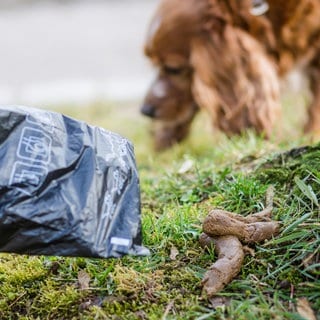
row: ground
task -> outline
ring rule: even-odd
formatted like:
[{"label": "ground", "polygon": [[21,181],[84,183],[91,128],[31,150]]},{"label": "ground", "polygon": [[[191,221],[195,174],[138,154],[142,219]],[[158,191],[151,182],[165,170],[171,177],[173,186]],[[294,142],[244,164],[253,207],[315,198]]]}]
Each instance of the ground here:
[{"label": "ground", "polygon": [[[284,126],[292,135],[286,135],[286,139],[265,141],[251,132],[228,140],[223,134],[212,134],[204,115],[200,115],[194,124],[190,138],[182,144],[160,154],[154,153],[148,130],[150,122],[131,110],[136,110],[135,102],[121,105],[101,102],[78,109],[73,106],[60,106],[57,111],[99,126],[118,132],[127,137],[134,143],[141,185],[143,244],[151,250],[150,257],[136,257],[128,256],[121,259],[98,259],[55,257],[35,257],[11,254],[0,254],[0,319],[7,319],[303,319],[297,306],[304,301],[315,310],[320,310],[319,300],[319,210],[320,181],[319,170],[319,147],[282,154],[287,150],[311,143],[307,138],[302,136],[297,122],[288,117]],[[198,238],[201,232],[202,222],[212,208],[225,209],[242,215],[246,215],[264,209],[266,190],[271,185],[275,186],[274,207],[274,218],[281,223],[280,234],[267,242],[250,246],[255,252],[254,256],[247,255],[239,275],[218,294],[225,299],[221,307],[214,309],[210,301],[203,296],[200,283],[204,274],[216,258],[213,251],[208,252],[199,247]],[[285,103],[290,107],[295,99],[285,99]]]}]

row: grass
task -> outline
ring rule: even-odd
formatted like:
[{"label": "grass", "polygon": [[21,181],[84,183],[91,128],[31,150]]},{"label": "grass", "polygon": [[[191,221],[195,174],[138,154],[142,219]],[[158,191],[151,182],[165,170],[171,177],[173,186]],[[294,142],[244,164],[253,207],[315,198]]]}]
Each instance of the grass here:
[{"label": "grass", "polygon": [[[180,145],[161,154],[154,153],[148,131],[148,121],[139,115],[134,104],[117,106],[97,102],[89,106],[62,106],[54,110],[119,133],[129,138],[134,144],[141,185],[143,237],[144,245],[150,249],[151,255],[147,257],[138,257],[127,256],[121,259],[98,259],[53,257],[37,257],[9,254],[0,254],[0,319],[161,319],[303,319],[296,310],[296,302],[300,298],[305,296],[314,310],[320,310],[319,252],[320,244],[319,204],[320,190],[320,147],[316,145],[312,148],[315,158],[300,152],[277,155],[281,152],[308,143],[301,137],[300,124],[288,116],[285,121],[286,139],[266,141],[250,132],[241,136],[228,139],[221,134],[212,135],[203,115],[196,120],[190,138]],[[275,185],[274,218],[281,222],[281,233],[273,239],[254,246],[255,256],[246,256],[241,273],[219,294],[229,302],[215,310],[202,295],[200,283],[203,275],[215,259],[214,251],[206,252],[198,246],[198,237],[201,232],[201,223],[212,207],[221,208],[245,215],[263,209],[265,205],[265,194],[269,185]],[[89,287],[82,287],[79,274],[85,274],[89,280]],[[291,107],[294,100],[287,98],[283,103]],[[188,171],[181,171],[187,165]]]}]

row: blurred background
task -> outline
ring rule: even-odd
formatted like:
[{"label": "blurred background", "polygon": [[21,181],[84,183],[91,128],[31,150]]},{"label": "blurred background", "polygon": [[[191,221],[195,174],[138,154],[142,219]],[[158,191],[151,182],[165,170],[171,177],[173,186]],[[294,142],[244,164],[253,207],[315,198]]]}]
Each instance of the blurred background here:
[{"label": "blurred background", "polygon": [[[150,64],[143,54],[143,47],[149,23],[160,0],[0,0],[0,37],[1,41],[0,62],[0,105],[19,104],[53,110],[124,135],[136,145],[136,151],[143,157],[152,150],[152,140],[149,133],[153,123],[139,113],[140,105],[153,77],[154,73]],[[205,149],[213,145],[213,137],[210,122],[203,114],[197,116],[196,123],[192,125],[191,143],[198,147],[201,141]],[[305,96],[301,95],[301,83],[295,79],[292,83],[297,89],[297,94],[285,95],[284,104],[290,111],[292,105],[305,105]],[[300,122],[304,118],[303,107],[297,118],[296,107],[295,112],[291,111],[284,117],[298,135],[301,127]],[[282,124],[283,128],[288,124]]]},{"label": "blurred background", "polygon": [[50,107],[58,104],[71,105],[86,105],[96,101],[110,101],[114,102],[137,101],[137,105],[142,99],[153,75],[151,67],[143,55],[143,44],[149,22],[159,0],[0,0],[0,35],[1,43],[0,66],[0,104],[15,104],[32,105],[38,107]]}]

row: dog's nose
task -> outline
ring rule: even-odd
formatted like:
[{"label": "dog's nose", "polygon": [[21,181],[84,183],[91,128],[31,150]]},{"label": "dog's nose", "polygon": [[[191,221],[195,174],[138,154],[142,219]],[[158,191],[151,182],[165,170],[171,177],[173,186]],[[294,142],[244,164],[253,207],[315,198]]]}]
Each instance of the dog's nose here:
[{"label": "dog's nose", "polygon": [[153,118],[155,117],[156,108],[152,105],[148,104],[144,104],[146,105],[143,105],[141,109],[141,113],[145,115],[146,116]]}]

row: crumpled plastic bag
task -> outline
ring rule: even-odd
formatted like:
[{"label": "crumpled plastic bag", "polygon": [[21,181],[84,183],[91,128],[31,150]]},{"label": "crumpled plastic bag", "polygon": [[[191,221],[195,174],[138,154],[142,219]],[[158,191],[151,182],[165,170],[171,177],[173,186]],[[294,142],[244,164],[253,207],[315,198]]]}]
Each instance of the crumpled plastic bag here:
[{"label": "crumpled plastic bag", "polygon": [[141,230],[139,181],[132,144],[126,139],[117,134],[53,112],[21,106],[0,106],[0,251],[24,254],[93,257],[105,258],[110,257],[120,257],[126,254],[139,255],[147,255],[149,250],[142,246]]}]

